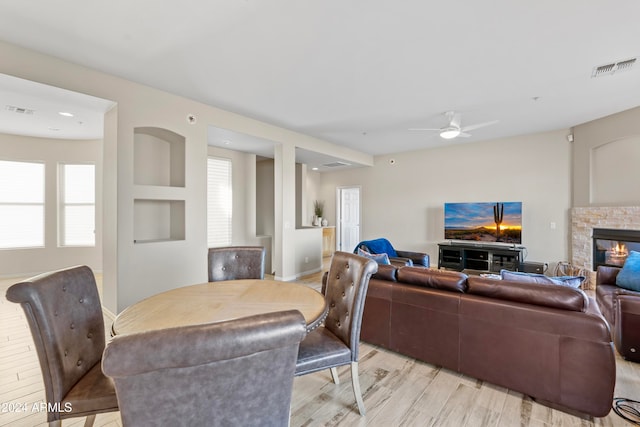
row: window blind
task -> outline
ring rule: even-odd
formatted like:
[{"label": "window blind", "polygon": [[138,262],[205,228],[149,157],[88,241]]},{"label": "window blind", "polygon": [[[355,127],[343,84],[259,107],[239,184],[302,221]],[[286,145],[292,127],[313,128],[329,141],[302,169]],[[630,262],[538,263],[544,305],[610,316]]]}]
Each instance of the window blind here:
[{"label": "window blind", "polygon": [[208,247],[218,247],[231,245],[232,239],[232,162],[228,159],[209,157],[207,164],[207,233]]},{"label": "window blind", "polygon": [[60,232],[59,240],[61,246],[95,246],[95,164],[60,164],[60,171]]},{"label": "window blind", "polygon": [[44,177],[45,165],[41,163],[6,161],[0,161],[0,248],[4,249],[17,248],[44,247],[44,214],[45,186]]}]

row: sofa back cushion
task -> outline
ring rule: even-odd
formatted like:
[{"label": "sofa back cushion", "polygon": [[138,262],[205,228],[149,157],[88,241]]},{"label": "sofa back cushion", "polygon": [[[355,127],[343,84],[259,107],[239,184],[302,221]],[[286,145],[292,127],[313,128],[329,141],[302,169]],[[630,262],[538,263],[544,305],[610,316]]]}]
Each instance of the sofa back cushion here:
[{"label": "sofa back cushion", "polygon": [[379,264],[377,272],[372,275],[372,279],[376,279],[389,281],[396,282],[397,280],[397,273],[398,267],[394,265],[388,264]]},{"label": "sofa back cushion", "polygon": [[589,300],[586,294],[581,290],[566,286],[529,283],[525,283],[503,280],[498,280],[474,276],[470,276],[467,281],[468,288],[466,293],[492,298],[565,310],[585,312],[589,305]]},{"label": "sofa back cushion", "polygon": [[467,275],[457,272],[442,270],[431,269],[422,267],[400,267],[397,272],[397,281],[409,284],[454,292],[464,293],[467,288]]}]

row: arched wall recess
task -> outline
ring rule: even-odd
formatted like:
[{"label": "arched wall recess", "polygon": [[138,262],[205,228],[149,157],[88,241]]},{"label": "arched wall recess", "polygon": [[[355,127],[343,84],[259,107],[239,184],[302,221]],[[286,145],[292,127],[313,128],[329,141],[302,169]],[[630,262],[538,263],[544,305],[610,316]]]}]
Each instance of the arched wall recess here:
[{"label": "arched wall recess", "polygon": [[144,243],[185,240],[185,137],[166,129],[153,127],[140,127],[134,129],[134,219],[134,243]]},{"label": "arched wall recess", "polygon": [[595,205],[640,205],[640,194],[637,189],[640,182],[640,143],[640,135],[634,135],[605,143],[592,149],[591,154],[591,203]]}]

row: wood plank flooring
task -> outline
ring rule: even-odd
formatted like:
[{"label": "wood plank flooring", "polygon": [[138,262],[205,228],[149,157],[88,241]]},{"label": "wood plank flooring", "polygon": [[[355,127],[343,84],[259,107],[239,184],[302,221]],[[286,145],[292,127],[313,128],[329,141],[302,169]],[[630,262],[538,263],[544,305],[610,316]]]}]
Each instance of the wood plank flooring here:
[{"label": "wood plank flooring", "polygon": [[[352,389],[348,367],[340,368],[340,385],[333,384],[329,372],[325,371],[296,378],[294,384],[291,420],[291,426],[514,426],[624,426],[629,424],[612,411],[606,418],[585,419],[543,406],[521,394],[367,344],[361,343],[360,378],[367,414],[364,418],[358,414]],[[0,406],[0,426],[46,426],[46,414],[39,412],[17,412],[8,410],[11,403],[27,404],[30,409],[34,403],[44,401],[44,393],[40,369],[30,333],[20,306],[7,301],[4,296],[7,288],[20,279],[0,280]],[[630,363],[618,358],[616,395],[640,401],[640,364]],[[97,415],[95,426],[122,426],[119,413]],[[299,280],[319,290],[321,273]],[[81,426],[84,422],[83,417],[64,421],[62,426]],[[110,328],[111,319],[105,317],[105,327]]]}]

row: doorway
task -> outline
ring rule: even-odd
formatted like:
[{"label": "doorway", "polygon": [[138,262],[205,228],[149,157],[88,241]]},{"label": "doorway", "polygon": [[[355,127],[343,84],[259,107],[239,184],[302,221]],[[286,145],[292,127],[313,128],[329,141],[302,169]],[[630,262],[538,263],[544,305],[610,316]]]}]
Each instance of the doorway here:
[{"label": "doorway", "polygon": [[360,195],[361,189],[358,185],[354,187],[339,187],[337,190],[337,250],[348,252],[352,252],[360,240],[360,215],[361,199]]}]

